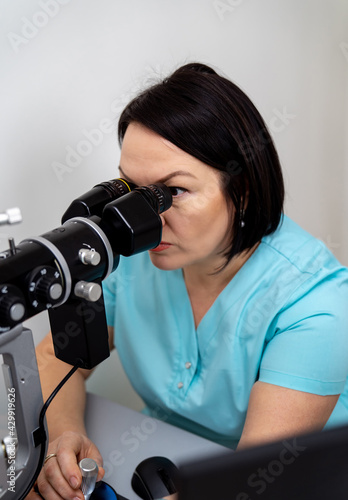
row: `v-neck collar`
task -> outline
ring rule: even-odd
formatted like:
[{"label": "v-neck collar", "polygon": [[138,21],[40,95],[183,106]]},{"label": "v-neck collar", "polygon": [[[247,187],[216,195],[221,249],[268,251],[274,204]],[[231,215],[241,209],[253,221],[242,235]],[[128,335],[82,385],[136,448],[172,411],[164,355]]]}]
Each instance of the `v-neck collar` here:
[{"label": "v-neck collar", "polygon": [[[259,249],[260,245],[258,247],[220,293],[205,314],[196,328],[191,304],[182,269],[171,271],[174,273],[176,285],[176,298],[177,310],[183,312],[177,319],[181,327],[182,331],[190,331],[197,341],[199,351],[202,353],[207,345],[218,330],[220,321],[227,310],[231,308],[239,299],[239,297],[249,290],[252,284],[254,263],[258,261]],[[229,294],[232,297],[228,299]],[[235,292],[237,287],[238,293]],[[181,324],[184,320],[185,324]]]}]

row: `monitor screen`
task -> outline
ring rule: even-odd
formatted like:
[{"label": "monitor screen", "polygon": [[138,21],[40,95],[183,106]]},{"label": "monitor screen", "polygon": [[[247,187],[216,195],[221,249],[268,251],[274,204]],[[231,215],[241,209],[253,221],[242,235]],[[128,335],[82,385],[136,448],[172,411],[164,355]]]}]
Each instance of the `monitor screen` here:
[{"label": "monitor screen", "polygon": [[235,452],[231,451],[223,455],[189,462],[180,466],[180,479],[179,500],[338,500],[348,500],[348,426],[311,434],[305,435]]}]

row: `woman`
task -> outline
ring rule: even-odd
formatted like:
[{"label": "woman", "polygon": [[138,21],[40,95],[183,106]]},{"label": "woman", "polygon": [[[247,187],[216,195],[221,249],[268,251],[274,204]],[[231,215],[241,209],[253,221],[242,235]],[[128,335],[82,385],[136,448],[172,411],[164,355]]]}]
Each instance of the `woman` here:
[{"label": "woman", "polygon": [[[132,384],[144,400],[146,413],[231,447],[243,447],[319,429],[330,424],[348,422],[348,333],[347,328],[348,272],[323,245],[282,214],[284,191],[280,165],[272,140],[261,117],[246,95],[232,83],[205,65],[188,64],[160,83],[145,91],[126,107],[119,120],[119,137],[121,145],[120,176],[140,186],[163,181],[173,192],[173,206],[161,216],[163,227],[162,241],[156,249],[122,260],[118,268],[105,282],[104,292],[110,335],[110,348],[115,345]],[[48,413],[50,436],[49,454],[54,455],[46,462],[38,481],[38,488],[45,499],[82,498],[77,461],[88,455],[103,464],[99,452],[86,436],[83,421],[85,372],[80,369],[57,397]],[[43,361],[41,374],[44,396],[48,395],[68,369],[54,357],[50,335],[37,348],[38,359]],[[51,369],[44,369],[48,356]]]}]

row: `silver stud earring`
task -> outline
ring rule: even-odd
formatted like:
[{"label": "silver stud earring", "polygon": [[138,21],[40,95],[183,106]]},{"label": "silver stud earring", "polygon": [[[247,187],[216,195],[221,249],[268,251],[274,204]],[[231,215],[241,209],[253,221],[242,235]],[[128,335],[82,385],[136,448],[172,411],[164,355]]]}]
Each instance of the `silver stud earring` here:
[{"label": "silver stud earring", "polygon": [[244,228],[245,227],[245,223],[244,219],[245,213],[244,209],[241,209],[240,212],[240,217],[239,224],[241,228]]}]

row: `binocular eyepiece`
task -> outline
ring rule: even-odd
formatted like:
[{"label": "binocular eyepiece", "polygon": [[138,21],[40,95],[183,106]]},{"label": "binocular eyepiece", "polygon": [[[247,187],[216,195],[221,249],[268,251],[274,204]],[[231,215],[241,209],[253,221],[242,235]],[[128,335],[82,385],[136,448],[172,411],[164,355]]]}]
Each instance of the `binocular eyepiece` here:
[{"label": "binocular eyepiece", "polygon": [[89,217],[93,215],[101,217],[104,209],[107,204],[132,191],[140,191],[144,197],[156,212],[159,214],[171,207],[172,199],[170,190],[163,184],[155,184],[137,187],[135,184],[128,182],[121,178],[106,181],[96,185],[90,190],[83,195],[73,201],[62,217],[62,224],[73,217]]},{"label": "binocular eyepiece", "polygon": [[118,265],[120,255],[129,256],[155,247],[161,242],[162,224],[159,214],[171,207],[172,197],[170,189],[163,184],[136,187],[122,179],[115,179],[98,184],[85,194],[73,201],[63,216],[61,226],[41,236],[24,240],[10,252],[0,254],[0,332],[6,332],[12,327],[46,309],[56,309],[69,300],[82,299],[92,302],[99,299],[101,292],[100,282],[108,276]]}]

